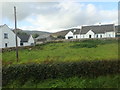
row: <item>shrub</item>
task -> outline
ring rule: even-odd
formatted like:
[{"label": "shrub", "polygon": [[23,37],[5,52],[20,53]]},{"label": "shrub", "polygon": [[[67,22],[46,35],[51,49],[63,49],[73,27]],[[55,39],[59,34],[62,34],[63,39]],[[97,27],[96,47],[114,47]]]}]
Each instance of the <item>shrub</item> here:
[{"label": "shrub", "polygon": [[74,76],[78,76],[79,77],[83,76],[92,77],[96,77],[101,75],[114,74],[120,73],[120,61],[114,60],[112,61],[89,61],[73,62],[56,63],[52,63],[44,64],[45,63],[39,64],[28,64],[14,65],[5,67],[4,66],[2,71],[3,79],[2,77],[3,81],[2,79],[3,86],[4,86],[11,82],[15,80],[19,80],[20,81],[22,85],[27,81],[30,79],[33,79],[34,82],[37,82],[45,79],[52,78],[63,78],[67,77],[66,78]]},{"label": "shrub", "polygon": [[76,48],[96,48],[97,46],[97,44],[91,43],[79,43],[81,44],[76,44],[72,46],[69,47]]},{"label": "shrub", "polygon": [[99,45],[108,44],[113,43],[115,43],[113,42],[118,43],[118,40],[116,40],[112,39],[114,40],[110,39],[111,40],[107,39],[108,40],[102,39],[85,39],[87,40],[75,41],[73,42],[77,42],[73,45],[69,47],[76,48],[95,48]]},{"label": "shrub", "polygon": [[65,39],[65,37],[61,35],[60,35],[56,37],[60,39]]}]

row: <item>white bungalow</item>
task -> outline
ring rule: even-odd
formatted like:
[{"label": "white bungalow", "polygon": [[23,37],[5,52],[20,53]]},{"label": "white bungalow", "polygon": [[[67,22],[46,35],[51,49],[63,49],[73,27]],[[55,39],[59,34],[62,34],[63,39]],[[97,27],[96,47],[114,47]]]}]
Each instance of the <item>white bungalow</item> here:
[{"label": "white bungalow", "polygon": [[[71,35],[73,34],[73,39],[77,39],[88,38],[114,38],[116,34],[115,28],[114,24],[109,24],[111,25],[98,25],[88,26],[84,26],[80,29],[77,29],[76,32],[72,32]],[[70,39],[66,37],[69,37],[69,34],[71,32],[68,32],[68,34],[65,35],[66,39]]]},{"label": "white bungalow", "polygon": [[30,46],[34,45],[35,42],[32,36],[33,35],[28,35],[24,34],[26,35],[19,35],[17,36],[21,39],[20,42],[20,46]]},{"label": "white bungalow", "polygon": [[80,29],[74,28],[75,29],[70,29],[70,31],[65,35],[65,39],[76,39],[80,37]]},{"label": "white bungalow", "polygon": [[72,31],[70,31],[65,35],[65,39],[72,39],[74,35]]}]

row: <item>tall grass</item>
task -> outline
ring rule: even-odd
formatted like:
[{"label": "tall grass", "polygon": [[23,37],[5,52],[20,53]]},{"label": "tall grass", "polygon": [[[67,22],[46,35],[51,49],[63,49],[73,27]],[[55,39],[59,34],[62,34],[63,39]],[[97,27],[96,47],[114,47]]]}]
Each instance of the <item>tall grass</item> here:
[{"label": "tall grass", "polygon": [[[89,60],[114,60],[118,59],[118,45],[117,40],[85,40],[84,41],[78,42],[68,42],[50,43],[42,45],[38,45],[32,48],[32,50],[26,49],[19,49],[19,63],[28,63],[33,62],[40,63],[46,61],[64,62],[68,61],[72,61]],[[3,64],[5,65],[12,64],[16,64],[15,51],[10,51],[12,52],[4,52],[2,56],[3,58]]]}]

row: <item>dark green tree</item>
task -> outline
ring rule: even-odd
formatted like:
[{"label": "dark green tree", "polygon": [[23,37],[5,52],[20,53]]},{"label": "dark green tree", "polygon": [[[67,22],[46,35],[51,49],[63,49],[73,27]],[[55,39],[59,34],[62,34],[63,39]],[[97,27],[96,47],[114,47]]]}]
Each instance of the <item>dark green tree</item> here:
[{"label": "dark green tree", "polygon": [[39,35],[40,34],[33,34],[33,38],[37,38]]},{"label": "dark green tree", "polygon": [[60,35],[58,36],[57,37],[57,38],[62,39],[66,38],[65,37],[61,35]]}]

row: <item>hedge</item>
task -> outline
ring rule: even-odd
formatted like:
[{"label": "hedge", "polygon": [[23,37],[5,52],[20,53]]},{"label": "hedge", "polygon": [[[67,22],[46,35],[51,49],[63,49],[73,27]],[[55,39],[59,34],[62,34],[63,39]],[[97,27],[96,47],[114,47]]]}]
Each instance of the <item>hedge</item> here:
[{"label": "hedge", "polygon": [[66,78],[74,76],[82,77],[80,76],[93,77],[93,78],[96,77],[103,75],[112,74],[119,74],[120,72],[120,61],[115,60],[111,61],[107,61],[108,60],[104,61],[88,61],[72,62],[57,63],[39,64],[34,64],[36,63],[28,64],[15,65],[3,67],[2,72],[3,77],[2,78],[2,82],[3,86],[5,86],[12,82],[12,81],[17,80],[18,80],[23,84],[30,79],[33,79],[34,83],[35,82],[51,78]]}]

